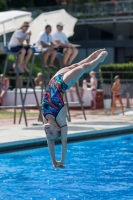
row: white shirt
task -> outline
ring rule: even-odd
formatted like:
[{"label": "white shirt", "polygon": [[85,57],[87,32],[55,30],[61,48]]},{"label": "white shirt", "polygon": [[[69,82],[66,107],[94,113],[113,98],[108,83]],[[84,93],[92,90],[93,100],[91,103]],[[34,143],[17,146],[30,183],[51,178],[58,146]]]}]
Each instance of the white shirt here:
[{"label": "white shirt", "polygon": [[45,33],[44,31],[40,33],[37,39],[36,44],[37,46],[41,45],[41,41],[45,43],[46,44],[51,44],[49,43],[53,42],[52,37],[49,33],[47,36],[46,31]]},{"label": "white shirt", "polygon": [[57,30],[52,36],[53,38],[54,44],[55,42],[55,45],[57,40],[64,44],[68,44],[69,42],[66,36],[63,32]]},{"label": "white shirt", "polygon": [[[22,29],[15,31],[12,36],[8,45],[10,47],[15,47],[21,45],[18,40],[18,38],[22,39],[22,37],[23,39],[26,34],[26,31],[25,34],[22,30]],[[29,38],[29,36],[27,35],[25,40],[28,40]]]}]

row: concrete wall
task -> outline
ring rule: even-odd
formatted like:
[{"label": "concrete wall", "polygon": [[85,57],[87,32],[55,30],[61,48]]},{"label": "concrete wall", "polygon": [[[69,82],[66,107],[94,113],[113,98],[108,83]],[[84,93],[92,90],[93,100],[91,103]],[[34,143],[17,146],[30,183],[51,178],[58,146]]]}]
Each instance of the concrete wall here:
[{"label": "concrete wall", "polygon": [[[79,100],[77,96],[76,91],[74,88],[70,88],[72,89],[67,90],[67,94],[69,106],[72,107],[78,106],[81,104],[77,103],[80,101]],[[15,94],[15,90],[11,90],[13,91],[8,91],[6,96],[4,98],[3,102],[3,106],[13,106],[14,104]],[[92,92],[90,88],[86,88],[88,89],[84,89],[83,99],[82,99],[84,103],[82,104],[87,107],[91,107],[92,96]],[[28,91],[25,103],[25,105],[36,105],[36,101],[33,91],[33,89],[29,88]],[[19,88],[17,91],[17,105],[22,105],[20,94]],[[41,89],[36,89],[36,93],[39,103],[40,101],[41,98],[42,100],[41,93]],[[23,98],[25,94],[25,88],[22,88]],[[97,90],[100,91],[102,90]],[[73,100],[72,98],[73,96]]]}]

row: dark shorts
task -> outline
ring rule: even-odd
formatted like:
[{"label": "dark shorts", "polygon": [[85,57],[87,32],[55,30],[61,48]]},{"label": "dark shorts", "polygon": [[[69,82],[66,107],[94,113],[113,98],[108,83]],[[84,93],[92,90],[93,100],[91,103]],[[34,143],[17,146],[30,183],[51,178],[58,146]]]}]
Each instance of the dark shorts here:
[{"label": "dark shorts", "polygon": [[59,47],[57,50],[57,52],[63,53],[63,51],[64,47]]},{"label": "dark shorts", "polygon": [[24,46],[21,45],[21,46],[12,47],[10,48],[12,52],[16,53],[19,52],[23,47],[26,51],[26,52],[30,49],[30,45]]}]

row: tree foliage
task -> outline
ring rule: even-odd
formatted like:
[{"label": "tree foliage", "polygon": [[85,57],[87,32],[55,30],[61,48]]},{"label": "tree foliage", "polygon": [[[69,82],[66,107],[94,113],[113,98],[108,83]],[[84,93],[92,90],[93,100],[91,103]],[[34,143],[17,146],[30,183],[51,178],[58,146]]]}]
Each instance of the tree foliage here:
[{"label": "tree foliage", "polygon": [[3,11],[5,11],[7,9],[7,5],[5,0],[0,0],[0,12]]},{"label": "tree foliage", "polygon": [[20,8],[24,7],[24,8],[39,7],[52,6],[57,5],[56,2],[56,0],[7,0],[8,7],[11,8]]},{"label": "tree foliage", "polygon": [[8,3],[9,7],[14,8],[28,7],[33,7],[34,5],[34,0],[10,0]]},{"label": "tree foliage", "polygon": [[34,0],[34,5],[35,7],[39,7],[52,6],[57,5],[55,0]]},{"label": "tree foliage", "polygon": [[0,5],[4,3],[2,2],[4,2],[6,6],[6,1],[7,1],[7,4],[9,8],[19,8],[26,7],[24,8],[35,7],[43,7],[47,6],[62,5],[76,4],[87,3],[100,2],[100,0],[5,0],[0,0]]}]

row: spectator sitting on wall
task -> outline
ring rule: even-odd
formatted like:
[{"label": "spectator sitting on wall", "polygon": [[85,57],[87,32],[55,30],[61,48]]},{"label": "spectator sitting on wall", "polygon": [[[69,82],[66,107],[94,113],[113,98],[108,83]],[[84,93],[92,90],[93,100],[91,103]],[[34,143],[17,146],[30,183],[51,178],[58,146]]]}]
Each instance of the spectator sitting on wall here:
[{"label": "spectator sitting on wall", "polygon": [[10,83],[9,79],[5,77],[4,78],[3,80],[3,74],[0,74],[0,107],[3,103],[3,99],[7,93]]},{"label": "spectator sitting on wall", "polygon": [[56,28],[57,26],[57,30],[53,35],[53,39],[56,44],[59,45],[59,49],[58,47],[57,52],[63,53],[64,55],[63,63],[63,67],[65,67],[71,65],[72,61],[74,60],[78,53],[77,47],[76,49],[74,45],[74,44],[69,43],[69,42],[65,34],[62,32],[63,28],[63,24],[60,22],[58,22]]},{"label": "spectator sitting on wall", "polygon": [[50,25],[46,25],[45,30],[46,31],[41,32],[38,37],[37,40],[36,45],[38,46],[42,46],[44,49],[44,67],[47,68],[48,68],[47,63],[48,58],[50,55],[50,60],[49,67],[52,68],[56,68],[53,63],[54,63],[54,62],[56,55],[56,50],[54,48],[58,46],[54,45],[53,41],[52,41],[51,30],[52,30]]},{"label": "spectator sitting on wall", "polygon": [[42,74],[40,71],[37,75],[38,76],[34,79],[35,87],[37,88],[41,88],[43,83]]},{"label": "spectator sitting on wall", "polygon": [[[32,54],[32,50],[29,45],[30,40],[31,32],[27,32],[29,25],[29,23],[28,22],[24,22],[21,28],[21,29],[18,30],[14,32],[12,36],[8,45],[8,47],[11,51],[15,53],[20,52],[18,68],[19,68],[20,72],[24,72],[25,69],[28,73],[29,71],[28,66],[28,62]],[[23,43],[26,39],[27,45],[23,45]],[[24,65],[23,63],[24,61]]]}]

